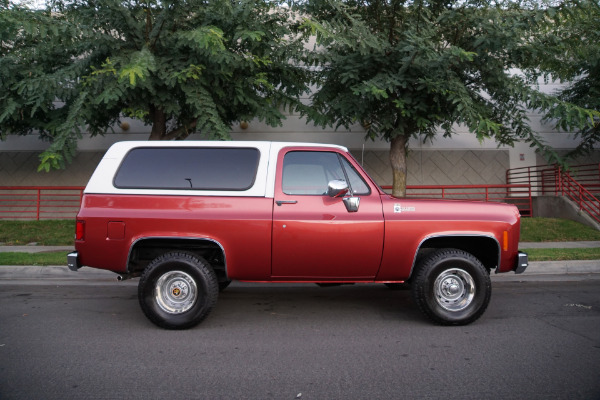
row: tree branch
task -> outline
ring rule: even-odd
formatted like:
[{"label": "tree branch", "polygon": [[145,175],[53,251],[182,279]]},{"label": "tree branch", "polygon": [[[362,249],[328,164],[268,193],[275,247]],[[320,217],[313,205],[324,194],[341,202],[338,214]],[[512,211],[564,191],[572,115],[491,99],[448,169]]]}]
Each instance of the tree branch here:
[{"label": "tree branch", "polygon": [[189,124],[185,124],[176,129],[173,130],[162,137],[162,141],[163,140],[184,139],[188,137],[197,126],[198,118],[196,118]]}]

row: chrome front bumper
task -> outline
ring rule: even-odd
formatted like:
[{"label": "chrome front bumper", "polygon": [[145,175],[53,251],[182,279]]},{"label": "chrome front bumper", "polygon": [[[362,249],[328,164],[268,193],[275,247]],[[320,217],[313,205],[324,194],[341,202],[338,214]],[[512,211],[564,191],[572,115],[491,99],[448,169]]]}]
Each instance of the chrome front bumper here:
[{"label": "chrome front bumper", "polygon": [[519,251],[517,259],[517,262],[514,270],[516,274],[520,274],[524,272],[528,266],[528,256],[526,253]]}]

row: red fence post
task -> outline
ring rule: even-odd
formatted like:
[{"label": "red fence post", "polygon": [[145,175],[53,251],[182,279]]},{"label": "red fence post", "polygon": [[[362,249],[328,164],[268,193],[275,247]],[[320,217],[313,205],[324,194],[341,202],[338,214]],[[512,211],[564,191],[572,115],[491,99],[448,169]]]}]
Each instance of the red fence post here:
[{"label": "red fence post", "polygon": [[564,195],[563,189],[562,174],[561,167],[557,165],[556,169],[555,178],[556,185],[555,183],[555,196],[557,196],[560,191],[561,195]]},{"label": "red fence post", "polygon": [[533,217],[533,211],[532,200],[532,196],[531,185],[528,185],[528,189],[529,205],[528,204],[529,210],[529,216],[532,217]]},{"label": "red fence post", "polygon": [[41,189],[37,189],[37,199],[36,216],[36,220],[40,221],[40,216],[41,198]]}]

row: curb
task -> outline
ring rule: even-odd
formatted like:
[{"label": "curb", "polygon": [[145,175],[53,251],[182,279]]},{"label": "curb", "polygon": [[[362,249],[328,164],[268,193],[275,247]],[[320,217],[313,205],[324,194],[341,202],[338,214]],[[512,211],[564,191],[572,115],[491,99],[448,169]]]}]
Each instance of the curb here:
[{"label": "curb", "polygon": [[495,274],[491,274],[492,281],[501,282],[522,282],[527,281],[531,282],[554,281],[564,282],[571,281],[577,281],[593,279],[600,279],[600,260],[571,260],[569,261],[542,261],[530,262],[528,267],[524,273],[520,274],[509,273]]},{"label": "curb", "polygon": [[577,274],[600,273],[600,260],[571,260],[567,261],[539,261],[531,262],[526,270],[522,275],[532,275],[551,274],[555,275],[568,274]]},{"label": "curb", "polygon": [[[97,281],[112,282],[116,283],[117,274],[110,271],[96,269],[84,267],[75,272],[68,269],[66,265],[59,266],[0,266],[0,280],[17,280],[22,279],[26,280],[33,279],[52,280],[56,279],[74,281]],[[521,274],[507,273],[490,275],[493,279],[508,280],[521,280],[526,277],[529,279],[537,277],[552,276],[561,276],[595,274],[600,274],[600,260],[573,260],[569,261],[547,261],[531,262],[525,272]]]}]

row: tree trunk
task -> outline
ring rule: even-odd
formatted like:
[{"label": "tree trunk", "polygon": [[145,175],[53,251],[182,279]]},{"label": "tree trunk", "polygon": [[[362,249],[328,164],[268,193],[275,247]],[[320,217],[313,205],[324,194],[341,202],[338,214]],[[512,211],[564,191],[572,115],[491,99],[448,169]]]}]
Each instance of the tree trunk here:
[{"label": "tree trunk", "polygon": [[393,181],[392,196],[401,198],[406,197],[407,166],[408,143],[409,136],[401,135],[391,139],[390,154],[390,159],[393,175]]},{"label": "tree trunk", "polygon": [[150,116],[153,122],[152,128],[149,140],[182,140],[188,137],[192,133],[193,133],[197,125],[197,118],[196,118],[185,124],[167,133],[167,116],[163,110],[151,107],[150,112]]},{"label": "tree trunk", "polygon": [[162,140],[166,139],[166,116],[163,110],[155,108],[156,107],[151,107],[150,112],[150,116],[153,122],[152,127],[151,133],[149,139],[150,140]]}]

